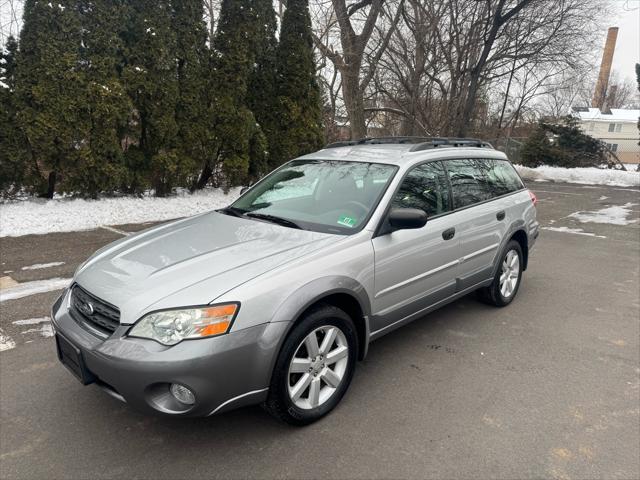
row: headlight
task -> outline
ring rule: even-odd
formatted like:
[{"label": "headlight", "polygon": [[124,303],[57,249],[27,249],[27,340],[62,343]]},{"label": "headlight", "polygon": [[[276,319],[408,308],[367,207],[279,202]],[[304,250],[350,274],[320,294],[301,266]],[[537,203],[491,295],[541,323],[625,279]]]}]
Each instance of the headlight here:
[{"label": "headlight", "polygon": [[148,314],[136,323],[130,331],[128,336],[153,339],[165,345],[174,345],[185,339],[193,339],[217,336],[227,333],[238,310],[239,305],[235,303],[176,310],[161,311]]}]

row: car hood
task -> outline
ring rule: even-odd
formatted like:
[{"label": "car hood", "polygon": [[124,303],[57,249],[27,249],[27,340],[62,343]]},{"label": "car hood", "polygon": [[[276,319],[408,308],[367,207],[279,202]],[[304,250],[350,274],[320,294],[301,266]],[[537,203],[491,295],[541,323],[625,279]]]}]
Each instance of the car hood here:
[{"label": "car hood", "polygon": [[121,324],[134,323],[140,316],[153,310],[206,304],[233,288],[291,260],[341,240],[344,236],[294,229],[256,220],[234,217],[216,212],[211,212],[157,227],[120,240],[96,252],[76,273],[74,281],[97,297],[119,308]]}]

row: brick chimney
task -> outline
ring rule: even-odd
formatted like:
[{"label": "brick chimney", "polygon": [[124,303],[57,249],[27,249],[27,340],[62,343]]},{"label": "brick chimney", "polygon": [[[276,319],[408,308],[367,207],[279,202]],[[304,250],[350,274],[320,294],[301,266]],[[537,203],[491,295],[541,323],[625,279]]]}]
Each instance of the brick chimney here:
[{"label": "brick chimney", "polygon": [[602,109],[606,96],[611,68],[618,32],[618,27],[610,27],[608,31],[597,82],[592,101],[592,107]]}]

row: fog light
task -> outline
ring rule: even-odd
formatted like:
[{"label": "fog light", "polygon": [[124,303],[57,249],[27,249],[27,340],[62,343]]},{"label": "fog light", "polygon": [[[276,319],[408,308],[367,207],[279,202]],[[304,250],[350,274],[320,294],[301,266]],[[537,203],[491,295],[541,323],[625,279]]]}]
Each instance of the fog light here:
[{"label": "fog light", "polygon": [[170,389],[171,394],[179,401],[184,404],[191,405],[195,404],[195,394],[191,390],[184,386],[179,384],[171,384]]}]

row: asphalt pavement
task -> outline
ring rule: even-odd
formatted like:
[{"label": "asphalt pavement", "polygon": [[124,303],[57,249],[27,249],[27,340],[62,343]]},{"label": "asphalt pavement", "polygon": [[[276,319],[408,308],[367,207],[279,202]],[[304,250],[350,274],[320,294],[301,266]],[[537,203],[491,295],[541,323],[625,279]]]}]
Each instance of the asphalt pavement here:
[{"label": "asphalt pavement", "polygon": [[[58,362],[46,317],[59,290],[35,294],[0,303],[0,333],[15,345],[0,352],[0,478],[157,478],[365,478],[511,479],[530,478],[579,479],[590,478],[640,479],[640,193],[638,189],[543,183],[529,185],[538,195],[542,231],[515,302],[500,310],[477,302],[471,295],[386,336],[371,345],[367,359],[359,364],[350,390],[332,415],[304,429],[278,423],[256,406],[204,419],[183,419],[143,416],[92,386],[84,387]],[[0,288],[57,278],[70,278],[79,264],[97,248],[148,225],[127,225],[81,232],[0,239]],[[594,219],[606,222],[619,217],[620,206],[632,212],[616,224],[583,222],[571,214],[601,211]]]}]

